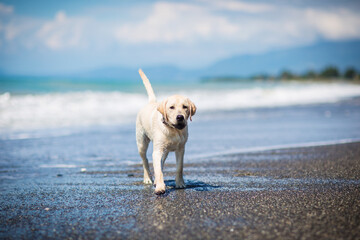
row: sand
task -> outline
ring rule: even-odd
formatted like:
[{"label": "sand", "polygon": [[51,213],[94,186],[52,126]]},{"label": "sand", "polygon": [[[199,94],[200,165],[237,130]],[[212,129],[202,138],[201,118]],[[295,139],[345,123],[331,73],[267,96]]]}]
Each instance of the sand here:
[{"label": "sand", "polygon": [[326,146],[275,150],[210,157],[199,163],[187,163],[184,170],[187,189],[179,190],[174,188],[174,180],[175,166],[171,164],[166,165],[166,182],[168,186],[166,194],[157,197],[153,192],[154,187],[142,185],[142,165],[121,166],[102,170],[59,170],[46,172],[33,179],[18,181],[2,180],[1,189],[0,239],[7,239],[149,239],[360,239],[360,142]]}]

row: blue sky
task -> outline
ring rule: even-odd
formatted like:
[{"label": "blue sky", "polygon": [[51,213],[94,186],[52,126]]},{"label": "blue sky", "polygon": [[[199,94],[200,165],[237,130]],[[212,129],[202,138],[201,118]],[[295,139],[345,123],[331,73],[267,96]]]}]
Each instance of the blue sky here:
[{"label": "blue sky", "polygon": [[138,67],[160,65],[173,65],[186,69],[193,69],[207,66],[221,59],[237,55],[262,53],[273,50],[313,44],[320,41],[341,41],[360,38],[360,1],[247,1],[225,0],[219,1],[211,0],[177,1],[95,1],[91,0],[85,1],[35,1],[4,1],[0,1],[0,70],[7,73],[18,74],[56,74],[78,72],[110,66]]}]

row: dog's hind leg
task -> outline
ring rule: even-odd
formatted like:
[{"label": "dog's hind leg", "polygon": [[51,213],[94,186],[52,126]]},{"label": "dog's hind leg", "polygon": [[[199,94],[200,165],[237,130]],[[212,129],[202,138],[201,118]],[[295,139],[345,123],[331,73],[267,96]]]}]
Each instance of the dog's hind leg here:
[{"label": "dog's hind leg", "polygon": [[144,183],[147,184],[153,184],[150,170],[148,160],[146,155],[150,140],[144,133],[140,132],[137,131],[136,136],[138,151],[141,157],[143,162],[144,174]]}]

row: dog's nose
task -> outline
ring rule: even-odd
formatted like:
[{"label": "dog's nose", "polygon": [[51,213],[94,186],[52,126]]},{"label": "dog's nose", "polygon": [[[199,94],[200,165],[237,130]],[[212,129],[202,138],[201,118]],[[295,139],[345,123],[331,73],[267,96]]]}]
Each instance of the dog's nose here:
[{"label": "dog's nose", "polygon": [[179,121],[183,121],[184,120],[184,116],[182,115],[177,115],[176,120]]}]

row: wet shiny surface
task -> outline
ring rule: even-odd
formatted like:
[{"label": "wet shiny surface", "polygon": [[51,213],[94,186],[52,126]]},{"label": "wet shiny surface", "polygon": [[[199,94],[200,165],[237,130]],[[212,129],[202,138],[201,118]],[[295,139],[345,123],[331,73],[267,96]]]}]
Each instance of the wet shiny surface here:
[{"label": "wet shiny surface", "polygon": [[307,239],[355,239],[360,237],[360,157],[360,142],[329,146],[287,149],[219,156],[197,163],[185,165],[184,171],[187,188],[179,190],[174,187],[175,166],[171,164],[166,165],[165,171],[167,191],[163,196],[155,196],[153,187],[142,184],[142,165],[118,165],[109,167],[65,168],[36,168],[31,174],[31,181],[10,172],[6,174],[7,169],[2,171],[0,204],[1,208],[0,218],[1,222],[0,237],[4,239],[65,238],[88,239],[117,239],[121,238],[136,239],[237,239],[241,238],[254,239],[302,238]]}]

